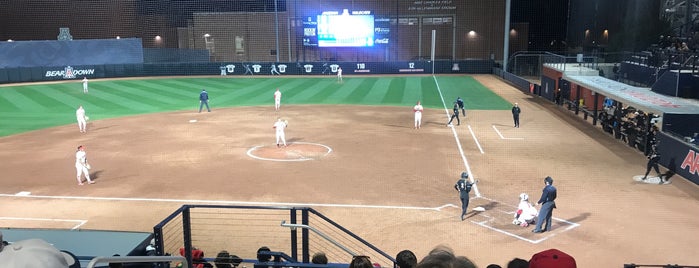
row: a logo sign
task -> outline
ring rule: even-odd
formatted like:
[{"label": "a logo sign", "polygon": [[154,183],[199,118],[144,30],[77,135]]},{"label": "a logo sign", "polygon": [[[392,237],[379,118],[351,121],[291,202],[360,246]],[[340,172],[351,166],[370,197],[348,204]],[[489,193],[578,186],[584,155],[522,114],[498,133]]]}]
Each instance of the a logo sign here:
[{"label": "a logo sign", "polygon": [[688,167],[688,172],[695,175],[699,174],[699,153],[696,152],[692,150],[689,150],[687,155],[684,160],[680,167],[683,169],[687,169]]},{"label": "a logo sign", "polygon": [[62,76],[64,80],[65,79],[74,79],[78,76],[83,76],[94,75],[95,71],[94,69],[74,69],[74,68],[70,66],[66,66],[63,70],[50,70],[46,72],[45,77],[53,77]]}]

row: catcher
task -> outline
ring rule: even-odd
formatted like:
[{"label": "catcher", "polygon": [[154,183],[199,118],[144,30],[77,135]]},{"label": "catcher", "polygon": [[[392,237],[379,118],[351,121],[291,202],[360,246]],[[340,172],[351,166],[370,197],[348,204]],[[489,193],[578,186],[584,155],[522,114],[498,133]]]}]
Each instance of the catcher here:
[{"label": "catcher", "polygon": [[519,196],[520,201],[516,212],[514,216],[513,224],[523,226],[521,227],[526,227],[530,224],[534,224],[538,213],[537,209],[529,202],[527,193],[521,193]]}]

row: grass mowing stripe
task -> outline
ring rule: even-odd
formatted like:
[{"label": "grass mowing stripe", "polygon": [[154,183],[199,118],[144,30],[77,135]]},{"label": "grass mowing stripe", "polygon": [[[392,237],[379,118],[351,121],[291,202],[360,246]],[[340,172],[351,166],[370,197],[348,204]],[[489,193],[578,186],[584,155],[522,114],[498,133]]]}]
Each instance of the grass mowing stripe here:
[{"label": "grass mowing stripe", "polygon": [[270,85],[274,83],[271,81],[263,81],[265,82],[256,84],[240,89],[235,89],[219,98],[216,99],[218,104],[220,101],[220,106],[228,106],[251,105],[267,103],[273,98],[272,96],[273,92]]},{"label": "grass mowing stripe", "polygon": [[325,103],[334,103],[330,99],[329,94],[334,94],[338,91],[339,85],[335,81],[331,82],[326,79],[312,78],[306,78],[309,79],[309,83],[303,88],[294,97],[294,103],[323,103],[323,100],[329,101]]},{"label": "grass mowing stripe", "polygon": [[180,105],[184,102],[182,97],[173,97],[169,94],[162,94],[166,91],[161,87],[151,86],[145,83],[137,83],[132,81],[123,80],[119,81],[115,81],[114,86],[122,88],[128,88],[132,90],[132,92],[141,96],[145,96],[151,99],[156,99],[161,102],[165,104],[174,105]]},{"label": "grass mowing stripe", "polygon": [[[437,86],[433,77],[421,77],[420,84],[421,82],[421,88],[423,96],[424,102],[423,106],[433,108],[443,108],[444,105],[440,96],[439,97]],[[449,108],[451,108],[452,104],[449,100],[450,99],[449,95],[444,95],[445,101]],[[444,88],[440,82],[440,89]],[[456,99],[455,95],[452,101]]]},{"label": "grass mowing stripe", "polygon": [[20,110],[25,111],[46,111],[46,107],[45,107],[31,99],[31,94],[26,93],[33,90],[30,88],[26,87],[16,91],[9,91],[5,92],[4,97],[9,101],[15,104]]},{"label": "grass mowing stripe", "polygon": [[370,78],[366,78],[350,93],[344,101],[348,103],[356,104],[360,104],[362,99],[371,91],[379,78],[371,77]]},{"label": "grass mowing stripe", "polygon": [[403,92],[402,100],[398,101],[401,103],[411,103],[414,105],[417,101],[421,101],[422,105],[427,108],[428,106],[423,97],[423,93],[420,89],[422,77],[404,77],[406,81],[405,82],[405,86]]},{"label": "grass mowing stripe", "polygon": [[80,95],[72,93],[68,93],[64,90],[56,90],[50,89],[55,85],[40,85],[39,88],[45,87],[49,88],[41,91],[47,98],[51,98],[60,104],[50,108],[53,111],[59,112],[63,112],[73,114],[79,105],[82,105],[91,111],[97,111],[95,112],[103,111],[104,109],[93,103],[85,100],[85,98],[79,98],[78,96],[84,97],[84,95],[81,91]]},{"label": "grass mowing stripe", "polygon": [[137,82],[143,83],[151,88],[153,88],[162,93],[161,94],[170,96],[174,98],[189,99],[193,102],[198,102],[198,96],[200,91],[196,91],[191,89],[191,84],[187,84],[188,86],[178,83],[163,80],[161,83],[159,80],[142,80]]},{"label": "grass mowing stripe", "polygon": [[[384,94],[383,99],[382,97],[381,103],[388,104],[399,105],[403,103],[405,91],[406,83],[406,79],[403,77],[391,77],[390,82],[388,86],[388,90]],[[417,99],[411,103],[416,103]],[[411,102],[406,102],[409,104]]]},{"label": "grass mowing stripe", "polygon": [[0,90],[0,112],[3,111],[15,111],[21,109],[16,104],[6,97],[6,94],[9,94],[10,90]]},{"label": "grass mowing stripe", "polygon": [[[299,79],[295,79],[294,78],[295,82],[289,85],[289,88],[286,92],[282,90],[282,105],[285,101],[290,104],[303,103],[305,99],[309,92],[309,88],[311,88],[315,86],[319,86],[319,81],[323,81],[316,78],[301,78]],[[325,94],[332,94],[333,90],[323,90],[327,87],[328,83],[323,83],[323,87],[315,94],[323,94],[318,98],[326,98]],[[314,98],[314,96],[310,96],[310,98]]]},{"label": "grass mowing stripe", "polygon": [[100,102],[94,101],[99,106],[103,106],[103,108],[114,110],[119,110],[125,112],[132,110],[140,111],[144,112],[149,111],[156,111],[156,107],[121,96],[118,91],[109,92],[104,90],[97,90],[89,93],[89,98],[98,99]]},{"label": "grass mowing stripe", "polygon": [[[167,108],[169,103],[161,101],[160,95],[156,94],[139,94],[141,90],[131,87],[121,87],[112,83],[113,84],[105,84],[101,85],[102,90],[107,90],[111,93],[113,93],[126,98],[137,100],[142,103],[146,103],[155,107],[161,107],[160,111],[161,110],[168,110],[163,108]],[[173,108],[178,106],[170,104],[170,105]]]},{"label": "grass mowing stripe", "polygon": [[364,80],[367,77],[354,77],[351,79],[344,79],[342,83],[339,83],[334,80],[326,80],[328,90],[332,93],[323,99],[314,99],[312,103],[326,104],[344,104],[344,101],[347,100],[349,95],[351,95]]},{"label": "grass mowing stripe", "polygon": [[104,96],[110,96],[109,99],[113,102],[117,102],[131,110],[141,111],[145,112],[154,111],[159,111],[158,107],[146,101],[138,96],[128,93],[128,91],[115,90],[113,91],[103,91],[97,92]]},{"label": "grass mowing stripe", "polygon": [[439,77],[438,80],[447,100],[455,100],[457,96],[461,96],[464,100],[466,109],[483,110],[508,110],[511,108],[511,104],[498,95],[494,93],[490,90],[471,77],[454,77],[447,76],[443,77]]},{"label": "grass mowing stripe", "polygon": [[387,105],[383,101],[384,97],[389,89],[389,87],[393,78],[382,78],[377,80],[372,86],[370,90],[365,95],[358,103],[372,105]]}]

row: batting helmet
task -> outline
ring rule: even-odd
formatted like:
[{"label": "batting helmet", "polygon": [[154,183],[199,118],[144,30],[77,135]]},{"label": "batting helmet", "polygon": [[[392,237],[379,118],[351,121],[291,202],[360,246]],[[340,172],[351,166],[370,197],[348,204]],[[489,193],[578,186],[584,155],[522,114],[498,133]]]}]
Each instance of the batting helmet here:
[{"label": "batting helmet", "polygon": [[468,173],[466,172],[462,172],[461,174],[461,178],[465,179],[469,177]]}]

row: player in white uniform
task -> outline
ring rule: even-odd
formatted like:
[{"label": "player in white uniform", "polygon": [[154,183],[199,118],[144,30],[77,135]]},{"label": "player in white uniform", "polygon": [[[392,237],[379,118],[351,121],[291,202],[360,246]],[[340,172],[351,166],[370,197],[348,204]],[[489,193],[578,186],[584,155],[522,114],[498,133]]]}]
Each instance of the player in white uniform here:
[{"label": "player in white uniform", "polygon": [[78,123],[79,129],[81,133],[85,133],[86,131],[87,117],[84,109],[81,104],[76,111],[76,118]]},{"label": "player in white uniform", "polygon": [[287,121],[283,120],[280,118],[278,118],[277,122],[274,123],[273,128],[275,128],[276,132],[276,141],[277,147],[281,147],[283,145],[285,148],[287,145],[285,139],[285,128],[288,126]]},{"label": "player in white uniform", "polygon": [[75,165],[77,172],[77,177],[78,185],[83,185],[82,178],[83,173],[86,179],[89,184],[93,184],[95,182],[90,179],[89,170],[90,166],[87,161],[86,156],[86,152],[84,151],[85,147],[81,145],[79,145],[77,151],[75,155],[76,160]]},{"label": "player in white uniform", "polygon": [[275,107],[275,111],[279,111],[280,107],[281,98],[282,94],[278,88],[277,89],[274,94]]},{"label": "player in white uniform", "polygon": [[520,201],[516,212],[514,217],[513,224],[523,226],[521,227],[526,227],[530,224],[536,223],[534,222],[538,214],[537,209],[529,202],[527,193],[520,193]]},{"label": "player in white uniform", "polygon": [[338,67],[337,72],[337,76],[338,82],[340,82],[341,84],[342,80],[342,68],[340,67]]},{"label": "player in white uniform", "polygon": [[421,121],[423,109],[423,107],[420,102],[419,100],[416,105],[413,107],[414,115],[414,127],[415,129],[419,129],[421,126]]},{"label": "player in white uniform", "polygon": [[83,80],[82,79],[83,89],[83,93],[88,93],[88,80],[85,76]]}]

